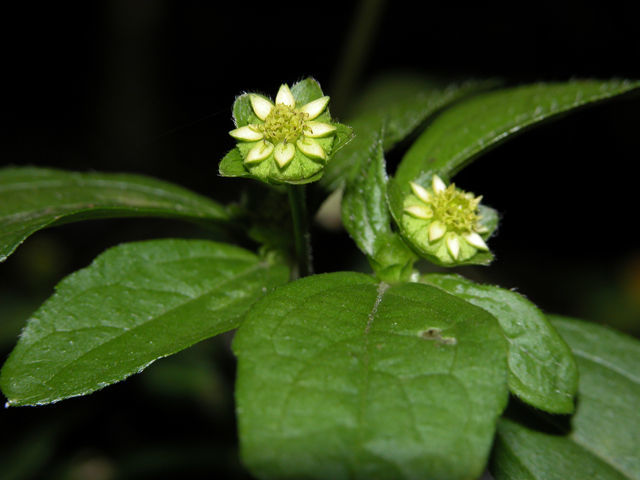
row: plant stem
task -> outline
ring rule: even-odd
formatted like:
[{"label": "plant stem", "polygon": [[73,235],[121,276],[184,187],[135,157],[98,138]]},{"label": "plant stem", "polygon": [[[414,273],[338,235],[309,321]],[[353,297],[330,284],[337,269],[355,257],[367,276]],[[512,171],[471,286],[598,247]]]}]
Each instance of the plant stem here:
[{"label": "plant stem", "polygon": [[298,277],[303,277],[313,274],[312,267],[311,247],[306,204],[305,185],[288,185],[288,193],[293,222],[294,240],[298,270]]}]

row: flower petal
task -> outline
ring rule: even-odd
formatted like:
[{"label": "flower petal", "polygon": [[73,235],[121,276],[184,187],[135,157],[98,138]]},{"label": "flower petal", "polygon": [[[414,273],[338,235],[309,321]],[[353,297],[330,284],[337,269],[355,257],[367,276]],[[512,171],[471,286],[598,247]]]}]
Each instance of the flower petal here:
[{"label": "flower petal", "polygon": [[431,195],[425,188],[418,184],[414,182],[410,182],[410,186],[414,194],[424,202],[427,203],[431,203]]},{"label": "flower petal", "polygon": [[255,141],[263,139],[263,134],[253,125],[248,125],[233,130],[228,133],[233,137],[238,140],[245,141]]},{"label": "flower petal", "polygon": [[437,175],[434,175],[432,179],[432,186],[434,193],[438,194],[443,192],[446,190],[446,186],[442,179]]},{"label": "flower petal", "polygon": [[274,157],[280,168],[284,168],[288,164],[290,163],[293,158],[295,154],[295,146],[291,143],[285,143],[283,142],[276,145],[274,152]]},{"label": "flower petal", "polygon": [[425,219],[429,219],[433,217],[433,211],[429,207],[420,205],[413,205],[411,206],[407,207],[403,210],[416,218]]},{"label": "flower petal", "polygon": [[265,98],[261,96],[254,94],[250,94],[250,99],[252,108],[258,118],[264,121],[274,107],[273,103]]},{"label": "flower petal", "polygon": [[489,250],[488,246],[482,238],[478,233],[472,232],[464,237],[465,241],[470,245],[474,247],[479,250],[485,250],[485,251]]},{"label": "flower petal", "polygon": [[306,121],[305,124],[304,135],[308,137],[315,138],[324,137],[330,135],[336,131],[336,127],[332,125],[326,123],[313,121]]},{"label": "flower petal", "polygon": [[259,142],[248,152],[247,156],[244,161],[246,163],[255,163],[260,162],[267,158],[272,152],[274,148],[273,144],[264,140]]},{"label": "flower petal", "polygon": [[287,84],[282,84],[278,92],[276,97],[275,104],[283,104],[292,108],[294,108],[296,103],[294,98]]},{"label": "flower petal", "polygon": [[458,236],[454,233],[451,232],[447,237],[446,242],[447,248],[450,254],[454,259],[458,258],[460,250],[460,244]]},{"label": "flower petal", "polygon": [[429,241],[432,242],[437,240],[443,237],[446,232],[446,226],[440,221],[436,220],[429,225],[428,234]]},{"label": "flower petal", "polygon": [[312,120],[319,116],[325,109],[329,101],[330,97],[324,96],[308,103],[300,108],[299,111],[308,114],[307,120]]},{"label": "flower petal", "polygon": [[325,160],[327,156],[323,148],[314,140],[310,138],[302,137],[296,143],[297,148],[306,156],[312,158],[321,159]]}]

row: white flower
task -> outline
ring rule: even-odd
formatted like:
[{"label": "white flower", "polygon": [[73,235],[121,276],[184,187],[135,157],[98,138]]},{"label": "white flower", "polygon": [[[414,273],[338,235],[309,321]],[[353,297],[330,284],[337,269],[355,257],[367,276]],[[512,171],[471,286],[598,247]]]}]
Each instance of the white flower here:
[{"label": "white flower", "polygon": [[229,132],[232,137],[242,142],[250,142],[255,143],[245,156],[244,163],[249,166],[262,162],[272,156],[280,169],[287,167],[294,158],[297,150],[307,158],[325,161],[328,157],[328,153],[316,139],[333,135],[337,128],[330,124],[313,120],[324,112],[329,102],[329,96],[324,96],[299,107],[296,106],[296,101],[288,85],[284,84],[280,87],[274,103],[258,94],[250,94],[250,101],[252,109],[256,116],[261,122],[242,126]]}]

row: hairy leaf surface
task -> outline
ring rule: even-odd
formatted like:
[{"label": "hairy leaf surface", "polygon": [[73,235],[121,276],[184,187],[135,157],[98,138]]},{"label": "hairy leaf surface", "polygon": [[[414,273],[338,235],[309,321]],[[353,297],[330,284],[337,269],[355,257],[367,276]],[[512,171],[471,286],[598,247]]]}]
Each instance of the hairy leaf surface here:
[{"label": "hairy leaf surface", "polygon": [[494,316],[437,288],[417,283],[390,286],[358,273],[334,273],[305,278],[276,290],[251,310],[232,345],[239,359],[236,392],[242,455],[252,472],[260,478],[375,479],[476,478],[482,473],[493,438],[495,423],[507,400],[506,344]]},{"label": "hairy leaf surface", "polygon": [[6,168],[0,170],[0,261],[4,260],[30,235],[48,226],[75,221],[98,218],[149,216],[220,221],[225,220],[229,217],[223,207],[214,201],[172,184],[154,179],[136,175],[68,172],[59,170],[35,168]]},{"label": "hairy leaf surface", "polygon": [[640,82],[614,80],[610,81],[581,80],[561,83],[540,83],[482,93],[466,99],[446,110],[431,123],[409,150],[401,162],[395,176],[396,180],[406,189],[410,181],[420,182],[435,173],[446,179],[450,179],[477,156],[530,127],[581,107],[638,89]]},{"label": "hairy leaf surface", "polygon": [[2,369],[0,376],[0,385],[10,405],[29,405],[44,404],[92,392],[141,371],[157,359],[182,350],[197,342],[237,327],[250,306],[272,288],[288,281],[288,272],[284,267],[271,265],[246,250],[224,244],[197,240],[157,240],[123,245],[110,249],[101,255],[88,267],[69,276],[57,286],[55,294],[29,319],[17,345]]},{"label": "hairy leaf surface", "polygon": [[578,388],[578,372],[575,360],[568,346],[537,307],[517,293],[490,285],[480,285],[457,275],[430,274],[424,276],[421,280],[439,287],[487,311],[496,317],[509,343],[509,385],[511,392],[526,402],[540,409],[553,413],[572,413],[574,409],[573,398]]},{"label": "hairy leaf surface", "polygon": [[412,270],[412,266],[417,258],[391,228],[391,218],[387,204],[386,193],[387,178],[381,133],[376,143],[369,151],[369,155],[363,162],[360,172],[346,183],[341,209],[343,224],[359,248],[368,258],[372,266],[382,280],[408,280]]},{"label": "hairy leaf surface", "polygon": [[531,411],[522,415],[516,412],[500,422],[492,464],[492,472],[497,479],[549,480],[582,479],[640,479],[640,376],[637,369],[640,364],[640,342],[604,327],[561,317],[551,317],[553,324],[568,343],[577,359],[580,375],[577,410],[574,416],[566,419],[540,414],[537,424],[526,420],[531,418]]}]

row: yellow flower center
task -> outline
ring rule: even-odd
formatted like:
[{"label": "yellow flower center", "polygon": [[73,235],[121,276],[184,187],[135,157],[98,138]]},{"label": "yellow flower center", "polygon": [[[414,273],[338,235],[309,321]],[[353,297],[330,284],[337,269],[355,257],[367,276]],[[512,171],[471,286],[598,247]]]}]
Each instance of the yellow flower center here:
[{"label": "yellow flower center", "polygon": [[298,111],[284,104],[276,104],[266,118],[264,124],[260,125],[260,129],[266,139],[275,144],[283,142],[288,143],[294,142],[302,135],[305,121],[309,114]]},{"label": "yellow flower center", "polygon": [[431,206],[434,214],[433,218],[439,220],[446,225],[448,231],[453,231],[458,234],[467,234],[473,232],[481,217],[477,213],[477,203],[474,196],[463,191],[456,189],[454,185],[449,185],[446,190],[438,194],[432,195]]}]

